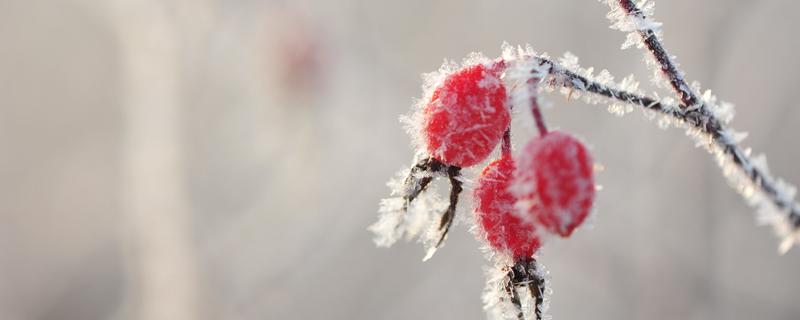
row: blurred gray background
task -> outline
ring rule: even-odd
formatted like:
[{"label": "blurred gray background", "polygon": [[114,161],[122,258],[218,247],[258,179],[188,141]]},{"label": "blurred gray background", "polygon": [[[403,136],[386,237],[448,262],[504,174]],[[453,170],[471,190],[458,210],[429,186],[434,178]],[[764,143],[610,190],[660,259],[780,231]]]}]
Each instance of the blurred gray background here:
[{"label": "blurred gray background", "polygon": [[[420,94],[420,73],[436,70],[445,57],[458,60],[475,50],[497,57],[501,43],[528,44],[558,57],[568,50],[581,57],[582,65],[608,69],[619,78],[633,72],[649,88],[649,73],[638,50],[619,51],[625,35],[608,28],[605,6],[593,0],[340,1],[177,0],[0,0],[0,319],[484,319],[480,298],[487,263],[464,223],[456,226],[444,248],[425,264],[420,245],[402,243],[391,249],[375,249],[366,227],[375,220],[378,201],[390,192],[383,183],[413,158],[409,140],[397,120]],[[574,132],[592,144],[596,160],[605,166],[591,228],[580,229],[571,240],[549,242],[541,260],[551,270],[553,294],[550,312],[556,319],[800,319],[800,249],[779,257],[771,230],[755,225],[752,211],[727,184],[711,158],[679,130],[661,130],[637,112],[618,118],[604,109],[548,94],[555,107],[544,111],[550,125]],[[718,0],[658,0],[655,19],[664,22],[665,42],[690,77],[738,106],[734,127],[751,133],[745,143],[768,154],[772,172],[800,184],[797,93],[800,3],[792,1]]]}]

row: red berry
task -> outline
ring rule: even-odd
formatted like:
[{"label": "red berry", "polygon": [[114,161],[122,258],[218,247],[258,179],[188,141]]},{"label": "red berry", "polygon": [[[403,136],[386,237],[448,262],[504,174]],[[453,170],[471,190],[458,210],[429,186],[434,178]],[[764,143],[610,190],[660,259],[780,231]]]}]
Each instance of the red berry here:
[{"label": "red berry", "polygon": [[541,137],[530,141],[525,147],[519,159],[519,164],[516,176],[514,191],[525,211],[533,216],[537,222],[551,232],[567,237],[585,220],[592,207],[595,191],[593,172],[593,160],[587,149],[580,141],[568,134],[556,131],[552,131]]},{"label": "red berry", "polygon": [[509,189],[514,172],[514,163],[511,157],[504,157],[490,163],[482,172],[477,182],[477,186],[474,191],[474,197],[476,205],[476,215],[479,223],[485,232],[489,244],[498,251],[510,253],[514,258],[531,257],[541,245],[533,224],[518,217],[513,214],[516,199]]},{"label": "red berry", "polygon": [[442,85],[434,90],[432,97],[423,110],[423,132],[427,150],[434,158],[448,165],[467,167],[478,163],[488,156],[501,139],[504,132],[511,122],[507,101],[506,91],[499,74],[503,66],[502,62],[490,67],[480,64],[467,67],[447,76]]}]

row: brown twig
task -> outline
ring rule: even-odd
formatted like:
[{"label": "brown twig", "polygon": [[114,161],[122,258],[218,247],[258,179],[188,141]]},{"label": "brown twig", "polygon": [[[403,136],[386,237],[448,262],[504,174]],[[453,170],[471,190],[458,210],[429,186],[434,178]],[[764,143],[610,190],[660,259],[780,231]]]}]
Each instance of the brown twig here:
[{"label": "brown twig", "polygon": [[[661,71],[667,78],[673,91],[677,94],[681,102],[680,108],[686,108],[700,106],[700,100],[683,78],[683,75],[672,60],[659,40],[655,30],[652,28],[644,28],[637,31],[649,52],[651,53],[658,63]],[[646,15],[630,0],[619,0],[619,4],[622,10],[628,15],[643,20],[647,19]]]}]

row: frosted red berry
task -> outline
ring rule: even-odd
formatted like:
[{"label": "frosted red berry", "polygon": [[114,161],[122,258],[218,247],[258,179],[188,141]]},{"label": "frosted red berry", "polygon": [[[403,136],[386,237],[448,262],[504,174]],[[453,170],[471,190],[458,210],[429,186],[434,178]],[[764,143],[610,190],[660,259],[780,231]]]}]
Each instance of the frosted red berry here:
[{"label": "frosted red berry", "polygon": [[436,159],[446,164],[461,167],[469,167],[482,161],[490,154],[502,137],[503,133],[510,123],[510,118],[506,90],[500,78],[503,63],[496,63],[489,66],[481,64],[466,67],[446,77],[441,86],[435,89],[430,100],[423,109],[423,134],[427,151]]},{"label": "frosted red berry", "polygon": [[484,231],[489,244],[496,250],[509,253],[515,258],[531,257],[541,245],[533,223],[522,219],[513,214],[516,199],[509,189],[511,185],[514,172],[514,163],[511,157],[504,157],[490,163],[482,172],[477,182],[477,186],[474,190],[474,196],[476,207],[476,216],[480,226]]},{"label": "frosted red berry", "polygon": [[571,135],[556,131],[551,131],[543,136],[532,140],[526,145],[519,158],[514,190],[525,212],[531,215],[544,228],[563,237],[567,237],[586,219],[593,205],[595,190],[593,171],[593,159],[584,144]]}]

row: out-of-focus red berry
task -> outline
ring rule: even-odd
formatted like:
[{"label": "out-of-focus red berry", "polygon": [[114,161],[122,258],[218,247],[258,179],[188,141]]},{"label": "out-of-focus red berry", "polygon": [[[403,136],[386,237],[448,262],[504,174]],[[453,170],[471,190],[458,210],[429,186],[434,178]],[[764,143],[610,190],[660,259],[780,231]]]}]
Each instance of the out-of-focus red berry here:
[{"label": "out-of-focus red berry", "polygon": [[503,157],[490,163],[482,172],[478,179],[474,194],[477,220],[485,232],[489,244],[496,250],[509,253],[516,259],[530,257],[534,254],[541,244],[532,222],[521,219],[513,214],[516,199],[509,189],[511,185],[514,172],[514,163],[511,157]]},{"label": "out-of-focus red berry", "polygon": [[568,134],[556,131],[551,131],[543,136],[532,140],[524,148],[519,158],[514,189],[514,193],[519,199],[525,213],[531,214],[538,223],[549,231],[567,237],[584,221],[592,208],[595,192],[593,172],[593,160],[588,150],[579,140]]},{"label": "out-of-focus red berry", "polygon": [[427,150],[436,159],[446,164],[461,167],[469,167],[482,161],[489,155],[501,139],[504,132],[511,122],[507,101],[506,90],[499,76],[502,71],[503,63],[495,63],[490,67],[480,64],[466,67],[446,77],[442,85],[434,90],[432,97],[423,110],[423,133]]}]

